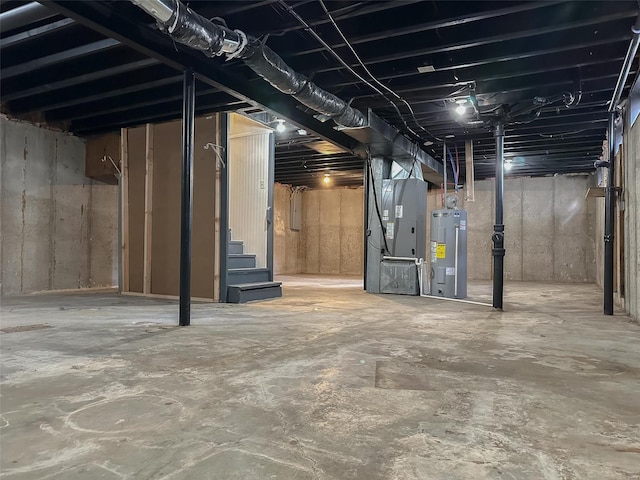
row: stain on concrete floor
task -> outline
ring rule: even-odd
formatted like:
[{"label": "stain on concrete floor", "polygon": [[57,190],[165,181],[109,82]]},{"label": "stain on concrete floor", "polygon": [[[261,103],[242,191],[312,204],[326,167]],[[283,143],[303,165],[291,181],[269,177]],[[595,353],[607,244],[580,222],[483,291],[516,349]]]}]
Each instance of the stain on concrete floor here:
[{"label": "stain on concrete floor", "polygon": [[[594,285],[507,284],[507,312],[499,313],[483,307],[426,299],[365,294],[351,278],[284,277],[284,298],[250,305],[194,304],[192,328],[173,328],[177,318],[176,303],[103,293],[25,296],[2,299],[2,328],[46,322],[51,328],[2,335],[0,446],[0,477],[11,479],[398,479],[640,479],[640,327],[622,316],[601,316],[600,295]],[[489,291],[489,284],[474,284],[477,296]]]}]

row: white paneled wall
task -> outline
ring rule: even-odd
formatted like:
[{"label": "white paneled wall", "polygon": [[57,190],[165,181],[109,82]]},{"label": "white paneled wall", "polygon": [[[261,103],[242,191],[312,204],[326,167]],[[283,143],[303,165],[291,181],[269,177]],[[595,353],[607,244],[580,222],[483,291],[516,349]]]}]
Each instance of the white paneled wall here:
[{"label": "white paneled wall", "polygon": [[229,222],[233,240],[243,240],[245,248],[245,253],[256,254],[258,267],[266,267],[267,239],[267,215],[269,180],[269,140],[270,130],[252,125],[250,129],[245,127],[243,122],[232,120],[231,127],[229,158],[229,207],[230,215]]}]

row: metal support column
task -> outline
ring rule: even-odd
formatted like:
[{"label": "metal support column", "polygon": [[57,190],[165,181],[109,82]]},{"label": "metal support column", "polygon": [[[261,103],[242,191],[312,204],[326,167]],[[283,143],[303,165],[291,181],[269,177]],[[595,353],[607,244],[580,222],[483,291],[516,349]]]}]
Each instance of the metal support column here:
[{"label": "metal support column", "polygon": [[494,231],[492,236],[493,246],[492,252],[494,268],[493,277],[493,308],[503,310],[504,270],[504,258],[505,254],[504,241],[503,207],[504,197],[504,125],[501,121],[494,125],[494,131],[496,154],[495,197],[495,220]]},{"label": "metal support column", "polygon": [[370,215],[369,214],[370,203],[369,199],[370,195],[370,182],[368,162],[365,160],[363,170],[363,176],[364,180],[363,184],[364,188],[363,225],[364,225],[363,238],[363,256],[364,260],[363,265],[363,289],[367,292],[368,279],[367,271],[369,240],[370,229],[369,222]]},{"label": "metal support column", "polygon": [[605,219],[604,242],[604,277],[603,281],[604,307],[604,314],[609,315],[613,315],[614,309],[614,238],[616,198],[615,181],[615,112],[610,112],[608,122],[608,176],[607,185],[605,191]]},{"label": "metal support column", "polygon": [[191,286],[191,248],[192,226],[193,178],[195,108],[195,78],[193,70],[185,70],[183,82],[182,143],[182,171],[181,194],[181,227],[180,250],[180,285],[179,326],[190,326]]}]

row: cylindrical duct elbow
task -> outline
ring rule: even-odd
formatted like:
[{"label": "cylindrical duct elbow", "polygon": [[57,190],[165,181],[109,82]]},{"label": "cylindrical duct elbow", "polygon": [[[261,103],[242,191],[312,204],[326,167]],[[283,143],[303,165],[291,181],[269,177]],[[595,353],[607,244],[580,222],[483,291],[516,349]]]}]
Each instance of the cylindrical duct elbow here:
[{"label": "cylindrical duct elbow", "polygon": [[225,54],[232,54],[243,48],[246,42],[242,33],[215,24],[190,9],[177,0],[130,0],[156,19],[162,31],[169,34],[175,41],[200,51],[210,57]]},{"label": "cylindrical duct elbow", "polygon": [[209,20],[194,12],[177,0],[175,16],[170,25],[164,24],[166,28],[166,32],[170,34],[172,38],[178,42],[200,51],[210,57],[226,54],[232,54],[243,48],[246,43],[241,33],[215,24]]}]

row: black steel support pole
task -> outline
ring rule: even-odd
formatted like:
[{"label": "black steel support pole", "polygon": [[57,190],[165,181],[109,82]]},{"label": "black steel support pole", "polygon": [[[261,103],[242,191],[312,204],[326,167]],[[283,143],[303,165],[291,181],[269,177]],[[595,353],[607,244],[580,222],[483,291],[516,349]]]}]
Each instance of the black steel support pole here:
[{"label": "black steel support pole", "polygon": [[191,288],[191,247],[192,225],[193,177],[195,107],[195,77],[192,70],[185,70],[183,86],[182,139],[182,172],[181,195],[181,227],[180,250],[180,293],[179,326],[190,326]]},{"label": "black steel support pole", "polygon": [[368,247],[370,230],[369,221],[369,198],[370,192],[369,193],[370,184],[369,179],[368,164],[365,159],[363,170],[364,188],[363,225],[364,225],[363,232],[363,259],[364,257],[363,266],[363,289],[367,292],[367,269]]},{"label": "black steel support pole", "polygon": [[614,236],[616,196],[615,183],[615,113],[610,111],[608,125],[608,176],[607,185],[605,191],[605,215],[604,238],[604,276],[603,280],[604,308],[604,314],[609,315],[613,315],[614,311]]},{"label": "black steel support pole", "polygon": [[492,235],[493,247],[492,251],[494,268],[493,277],[493,308],[503,310],[504,270],[504,258],[505,254],[504,241],[503,207],[504,197],[504,125],[500,122],[495,125],[494,131],[496,154],[495,193],[495,222],[493,236]]}]

